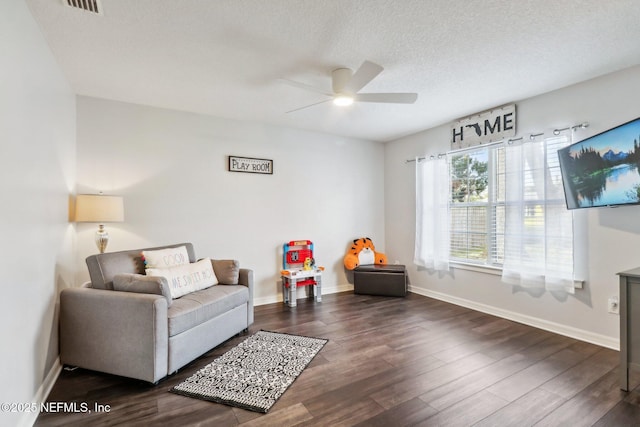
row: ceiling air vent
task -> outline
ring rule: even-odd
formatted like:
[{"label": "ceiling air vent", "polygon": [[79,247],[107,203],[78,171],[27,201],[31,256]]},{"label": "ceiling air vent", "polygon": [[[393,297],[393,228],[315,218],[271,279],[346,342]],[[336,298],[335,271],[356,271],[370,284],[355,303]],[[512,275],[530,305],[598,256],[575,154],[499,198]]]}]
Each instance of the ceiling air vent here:
[{"label": "ceiling air vent", "polygon": [[102,14],[102,9],[101,5],[100,0],[62,0],[70,7],[71,7],[83,10],[97,14]]}]

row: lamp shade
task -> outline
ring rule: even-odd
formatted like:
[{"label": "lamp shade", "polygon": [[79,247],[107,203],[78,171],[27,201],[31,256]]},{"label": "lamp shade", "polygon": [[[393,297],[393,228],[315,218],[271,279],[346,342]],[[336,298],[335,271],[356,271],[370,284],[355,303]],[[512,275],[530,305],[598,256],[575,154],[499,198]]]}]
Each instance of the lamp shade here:
[{"label": "lamp shade", "polygon": [[76,222],[91,222],[95,223],[116,222],[120,222],[124,221],[124,213],[123,198],[120,196],[95,195],[81,194],[76,196],[75,219]]}]

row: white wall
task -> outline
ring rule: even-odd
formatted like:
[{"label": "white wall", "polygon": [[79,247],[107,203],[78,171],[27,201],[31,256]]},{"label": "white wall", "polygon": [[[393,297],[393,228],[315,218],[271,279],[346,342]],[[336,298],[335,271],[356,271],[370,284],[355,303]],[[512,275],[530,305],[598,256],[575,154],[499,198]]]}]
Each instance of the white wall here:
[{"label": "white wall", "polygon": [[[412,264],[415,226],[415,196],[414,163],[405,164],[405,160],[423,155],[447,151],[449,146],[449,123],[390,143],[385,145],[385,230],[387,255],[409,266],[411,284],[415,291],[511,318],[615,348],[619,342],[619,316],[607,313],[607,298],[618,293],[618,278],[615,273],[640,266],[640,207],[601,208],[575,212],[588,222],[588,263],[589,277],[584,289],[576,290],[576,295],[558,299],[548,293],[536,296],[523,292],[514,292],[511,287],[501,282],[499,276],[459,269],[452,269],[452,275],[443,277],[419,270]],[[517,102],[518,135],[585,122],[591,123],[588,129],[576,133],[576,140],[590,136],[640,116],[640,70],[639,66],[539,96]]]},{"label": "white wall", "polygon": [[[384,250],[384,149],[383,144],[328,135],[78,96],[78,193],[102,191],[106,194],[123,194],[125,203],[125,223],[107,225],[111,238],[107,251],[112,251],[187,241],[194,242],[197,257],[238,258],[242,266],[254,269],[256,286],[255,297],[258,303],[275,302],[281,297],[277,283],[282,260],[282,244],[290,240],[307,239],[314,241],[316,263],[326,267],[322,280],[326,291],[349,288],[341,260],[353,238],[370,236],[380,249]],[[227,155],[273,159],[274,175],[227,172]],[[78,224],[79,272],[77,283],[88,278],[83,258],[97,251],[92,240],[96,225]]]},{"label": "white wall", "polygon": [[[72,284],[75,265],[74,248],[75,232],[68,220],[68,202],[75,183],[75,97],[61,73],[25,3],[20,0],[5,0],[0,3],[0,157],[0,192],[3,202],[0,217],[0,249],[2,288],[0,323],[2,346],[0,365],[2,384],[0,402],[35,402],[46,396],[47,381],[54,379],[59,369],[57,319],[59,290]],[[0,413],[0,425],[30,424],[38,414],[4,412]]]}]

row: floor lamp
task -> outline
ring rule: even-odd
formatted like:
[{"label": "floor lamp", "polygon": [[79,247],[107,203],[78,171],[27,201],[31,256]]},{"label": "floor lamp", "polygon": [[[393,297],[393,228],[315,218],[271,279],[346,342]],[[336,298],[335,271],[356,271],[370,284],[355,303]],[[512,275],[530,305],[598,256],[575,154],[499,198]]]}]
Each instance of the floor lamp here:
[{"label": "floor lamp", "polygon": [[98,223],[99,227],[95,237],[95,241],[100,253],[104,253],[110,237],[104,227],[104,223],[109,222],[124,222],[124,216],[123,198],[119,196],[81,194],[76,196],[75,213],[75,222],[82,222]]}]

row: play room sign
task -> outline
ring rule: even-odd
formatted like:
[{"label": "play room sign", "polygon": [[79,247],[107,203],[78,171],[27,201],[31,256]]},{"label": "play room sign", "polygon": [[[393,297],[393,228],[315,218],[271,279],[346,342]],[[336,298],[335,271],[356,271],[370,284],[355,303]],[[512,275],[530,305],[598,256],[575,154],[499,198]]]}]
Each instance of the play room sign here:
[{"label": "play room sign", "polygon": [[229,156],[229,160],[228,165],[229,171],[236,172],[254,173],[263,174],[273,174],[273,160],[266,159],[250,158],[234,156]]},{"label": "play room sign", "polygon": [[516,127],[516,111],[515,104],[508,105],[461,119],[453,123],[451,129],[451,149],[454,150],[488,143],[501,140],[515,135]]}]

